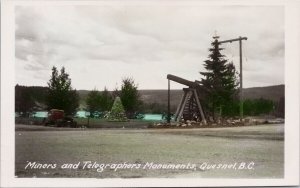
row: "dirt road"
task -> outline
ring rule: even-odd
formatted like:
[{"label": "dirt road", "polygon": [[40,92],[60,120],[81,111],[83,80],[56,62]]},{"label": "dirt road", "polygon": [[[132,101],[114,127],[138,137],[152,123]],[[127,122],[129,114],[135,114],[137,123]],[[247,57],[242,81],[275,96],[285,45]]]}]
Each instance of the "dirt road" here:
[{"label": "dirt road", "polygon": [[[23,125],[16,125],[16,176],[21,177],[82,177],[105,178],[132,178],[165,177],[170,178],[181,177],[236,178],[282,178],[284,174],[284,125],[267,125],[246,127],[187,129],[85,129],[30,127]],[[68,164],[70,168],[63,168]],[[174,168],[179,165],[183,168]],[[50,166],[55,164],[55,169]],[[105,167],[101,170],[101,165]],[[120,168],[116,169],[117,164]]]}]

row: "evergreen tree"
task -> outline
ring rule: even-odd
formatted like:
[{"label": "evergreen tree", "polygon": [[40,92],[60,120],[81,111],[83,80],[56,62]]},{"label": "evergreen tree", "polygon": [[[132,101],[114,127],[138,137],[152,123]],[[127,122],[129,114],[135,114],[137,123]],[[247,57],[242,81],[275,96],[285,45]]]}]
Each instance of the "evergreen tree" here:
[{"label": "evergreen tree", "polygon": [[47,98],[47,104],[49,109],[59,109],[64,110],[65,113],[69,115],[73,114],[78,106],[79,106],[79,97],[77,91],[72,89],[71,83],[71,79],[69,78],[69,74],[65,73],[65,69],[63,66],[59,73],[56,67],[52,67],[52,74],[51,78],[48,83],[49,90]]},{"label": "evergreen tree", "polygon": [[101,109],[104,111],[109,111],[111,108],[114,101],[113,102],[113,97],[111,93],[108,91],[106,87],[105,87],[103,91],[101,93],[101,99],[100,103],[101,105]]},{"label": "evergreen tree", "polygon": [[274,112],[275,103],[271,100],[266,99],[262,98],[258,98],[260,99],[248,99],[244,100],[244,114],[247,115],[255,116],[260,115],[264,115],[269,114],[273,112]]},{"label": "evergreen tree", "polygon": [[28,113],[32,111],[35,104],[33,97],[30,91],[29,87],[16,85],[15,88],[15,112],[19,112],[22,113],[23,116],[26,116],[30,114]]},{"label": "evergreen tree", "polygon": [[207,60],[203,62],[205,62],[204,66],[207,72],[199,72],[204,78],[201,79],[201,84],[205,92],[205,97],[204,104],[209,111],[215,119],[216,113],[222,114],[226,114],[225,108],[228,112],[228,110],[225,106],[231,105],[235,96],[236,91],[237,84],[238,86],[236,75],[236,71],[234,65],[226,60],[224,55],[220,54],[223,48],[219,48],[218,37],[214,37],[215,40],[211,43],[212,47],[209,49],[210,53]]},{"label": "evergreen tree", "polygon": [[125,109],[127,114],[129,118],[133,118],[134,116],[135,111],[138,110],[139,105],[141,104],[139,92],[138,94],[138,86],[135,84],[133,79],[131,78],[125,78],[122,80],[122,84],[120,93],[120,97]]},{"label": "evergreen tree", "polygon": [[285,99],[284,97],[280,97],[279,101],[276,106],[276,114],[279,118],[280,117],[284,118],[285,116]]},{"label": "evergreen tree", "polygon": [[92,118],[95,111],[100,111],[101,109],[101,104],[102,98],[101,94],[98,90],[94,89],[95,90],[90,91],[87,96],[86,101],[87,107],[91,115]]},{"label": "evergreen tree", "polygon": [[116,88],[112,91],[112,96],[114,100],[116,97],[120,97],[120,90],[119,92],[118,87],[114,87]]},{"label": "evergreen tree", "polygon": [[120,97],[116,97],[112,107],[109,116],[108,114],[108,119],[112,121],[126,121],[127,119],[126,114],[125,116],[125,111],[121,101]]}]

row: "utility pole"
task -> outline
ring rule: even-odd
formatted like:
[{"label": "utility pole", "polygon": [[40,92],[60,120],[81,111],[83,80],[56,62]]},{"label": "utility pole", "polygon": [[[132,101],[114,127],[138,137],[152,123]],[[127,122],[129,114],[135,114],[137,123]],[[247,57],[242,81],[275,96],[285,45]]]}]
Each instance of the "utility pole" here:
[{"label": "utility pole", "polygon": [[226,43],[230,42],[231,43],[237,41],[239,41],[239,47],[240,63],[240,118],[242,121],[243,117],[243,82],[242,65],[242,40],[247,40],[247,37],[242,37],[240,36],[239,38],[233,39],[222,41],[218,41],[218,44]]}]

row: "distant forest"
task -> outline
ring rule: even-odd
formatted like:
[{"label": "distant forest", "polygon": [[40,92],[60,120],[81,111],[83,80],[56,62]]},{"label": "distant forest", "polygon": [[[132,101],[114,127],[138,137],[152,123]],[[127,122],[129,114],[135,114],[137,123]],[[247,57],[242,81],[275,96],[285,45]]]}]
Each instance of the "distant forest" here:
[{"label": "distant forest", "polygon": [[[284,108],[285,104],[284,93],[284,85],[275,85],[277,86],[260,87],[248,88],[244,89],[245,107],[245,112],[249,111],[244,115],[258,115],[262,113],[261,110],[265,107],[261,104],[266,104],[271,102],[274,107],[270,115],[275,115],[279,117],[284,117]],[[15,112],[22,112],[23,114],[27,114],[33,111],[42,110],[48,110],[45,104],[46,99],[48,91],[48,87],[30,86],[25,86],[15,85]],[[139,91],[143,104],[140,109],[140,112],[145,113],[163,113],[167,111],[167,90],[139,90]],[[182,90],[171,90],[171,111],[175,111],[178,104],[182,95]],[[85,101],[87,94],[91,91],[85,90],[77,90],[80,97],[80,109],[85,109],[86,107]]]},{"label": "distant forest", "polygon": [[47,108],[46,107],[45,103],[48,92],[48,87],[30,86],[24,86],[16,85],[15,88],[15,112],[21,112],[25,113],[37,110],[44,110]]}]

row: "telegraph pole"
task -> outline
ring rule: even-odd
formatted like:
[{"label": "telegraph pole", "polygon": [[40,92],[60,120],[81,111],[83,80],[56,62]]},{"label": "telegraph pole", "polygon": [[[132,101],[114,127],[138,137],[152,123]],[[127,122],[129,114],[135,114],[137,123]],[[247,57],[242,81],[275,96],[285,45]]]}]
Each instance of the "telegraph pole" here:
[{"label": "telegraph pole", "polygon": [[242,121],[243,117],[243,82],[242,65],[242,40],[247,40],[247,37],[242,37],[240,36],[239,38],[233,39],[222,41],[218,41],[218,44],[226,43],[230,42],[231,43],[235,41],[239,41],[239,47],[240,63],[240,118]]},{"label": "telegraph pole", "polygon": [[[239,44],[240,60],[240,117],[242,121],[243,118],[243,81],[242,66],[242,40],[239,40]],[[240,37],[239,37],[240,39],[242,38]]]}]

